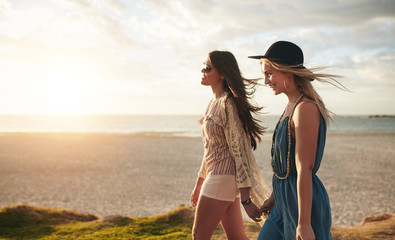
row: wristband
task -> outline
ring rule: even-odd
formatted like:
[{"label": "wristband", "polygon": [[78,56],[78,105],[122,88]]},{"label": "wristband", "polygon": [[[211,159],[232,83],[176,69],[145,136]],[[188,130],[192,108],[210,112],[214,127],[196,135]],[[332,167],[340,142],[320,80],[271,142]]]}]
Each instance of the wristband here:
[{"label": "wristband", "polygon": [[252,202],[251,198],[247,199],[249,200],[243,201],[240,203],[243,205],[250,205]]}]

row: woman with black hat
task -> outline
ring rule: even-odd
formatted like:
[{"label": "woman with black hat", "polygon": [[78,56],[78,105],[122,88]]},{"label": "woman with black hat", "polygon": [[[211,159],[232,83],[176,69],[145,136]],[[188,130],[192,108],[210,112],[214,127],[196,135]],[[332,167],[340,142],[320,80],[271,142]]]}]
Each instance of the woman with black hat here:
[{"label": "woman with black hat", "polygon": [[271,164],[274,172],[272,180],[273,192],[270,198],[262,205],[261,210],[265,215],[270,214],[260,232],[258,240],[293,239],[318,239],[322,240],[333,239],[330,232],[331,224],[331,210],[328,196],[324,186],[316,174],[320,166],[324,150],[326,135],[327,123],[332,119],[322,100],[311,84],[315,80],[323,82],[329,82],[341,88],[345,88],[334,79],[336,75],[322,74],[317,74],[303,66],[304,59],[302,50],[292,42],[280,41],[271,45],[265,55],[249,57],[251,58],[260,59],[262,71],[264,75],[265,84],[271,88],[275,95],[283,93],[288,97],[288,103],[273,133],[272,152]]}]

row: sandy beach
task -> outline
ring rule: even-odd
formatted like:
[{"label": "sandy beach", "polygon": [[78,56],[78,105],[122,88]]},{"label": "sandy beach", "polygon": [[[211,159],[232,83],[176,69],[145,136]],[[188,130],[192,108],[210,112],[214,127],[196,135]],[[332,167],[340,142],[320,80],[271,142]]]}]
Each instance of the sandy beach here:
[{"label": "sandy beach", "polygon": [[[167,212],[182,204],[189,204],[189,198],[200,164],[203,151],[202,143],[200,138],[123,135],[44,133],[15,133],[0,135],[0,207],[20,204],[71,209],[103,216],[117,214],[129,216],[152,216]],[[329,133],[327,139],[327,144],[323,162],[318,174],[326,187],[331,201],[333,221],[333,226],[346,226],[358,224],[364,217],[382,212],[395,213],[395,160],[395,133]],[[257,160],[265,179],[271,184],[272,171],[270,165],[270,136],[266,136],[255,153]]]}]

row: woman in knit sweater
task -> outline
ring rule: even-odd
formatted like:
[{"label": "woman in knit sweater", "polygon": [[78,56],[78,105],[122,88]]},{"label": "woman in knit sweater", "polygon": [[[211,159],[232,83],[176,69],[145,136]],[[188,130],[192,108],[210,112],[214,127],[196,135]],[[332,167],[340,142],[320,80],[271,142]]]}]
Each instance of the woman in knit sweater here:
[{"label": "woman in knit sweater", "polygon": [[247,239],[243,227],[243,223],[240,206],[241,201],[247,214],[255,221],[260,221],[261,213],[259,207],[267,197],[268,192],[261,176],[258,172],[252,150],[256,148],[257,142],[265,130],[252,115],[262,109],[249,103],[249,99],[254,91],[255,81],[246,79],[242,77],[236,60],[232,53],[224,51],[212,51],[209,55],[202,70],[203,75],[201,84],[212,88],[213,97],[208,106],[205,114],[199,122],[202,126],[204,150],[204,155],[196,183],[191,195],[191,202],[193,206],[197,206],[193,229],[193,239],[209,239],[220,221],[228,239]]}]

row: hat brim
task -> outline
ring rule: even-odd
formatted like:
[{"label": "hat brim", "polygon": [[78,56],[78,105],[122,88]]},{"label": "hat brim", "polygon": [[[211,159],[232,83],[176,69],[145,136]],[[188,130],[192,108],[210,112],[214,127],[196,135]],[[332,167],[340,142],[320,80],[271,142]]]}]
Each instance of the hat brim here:
[{"label": "hat brim", "polygon": [[248,56],[248,58],[257,59],[268,58],[264,55],[259,55],[255,56]]},{"label": "hat brim", "polygon": [[[256,59],[260,60],[258,59],[273,59],[269,57],[264,55],[258,55],[256,56],[248,56],[248,58]],[[294,68],[301,69],[308,69],[303,65],[299,65]]]}]

